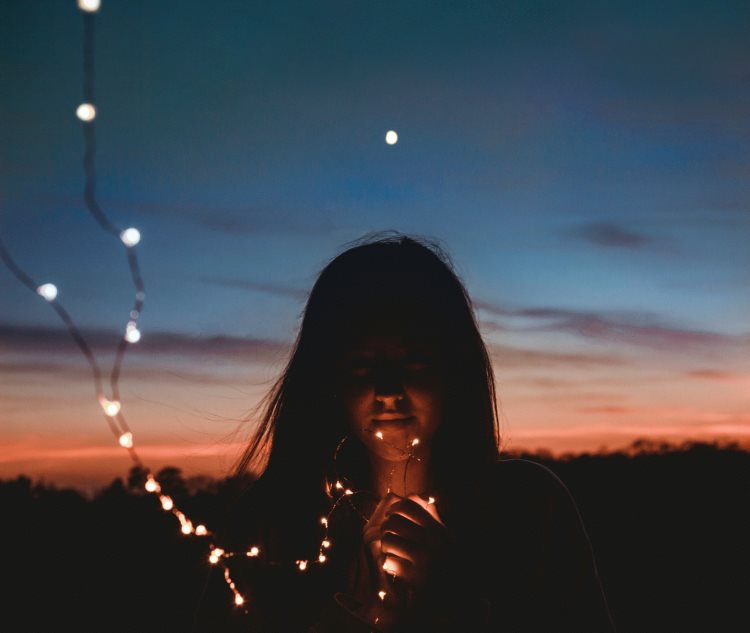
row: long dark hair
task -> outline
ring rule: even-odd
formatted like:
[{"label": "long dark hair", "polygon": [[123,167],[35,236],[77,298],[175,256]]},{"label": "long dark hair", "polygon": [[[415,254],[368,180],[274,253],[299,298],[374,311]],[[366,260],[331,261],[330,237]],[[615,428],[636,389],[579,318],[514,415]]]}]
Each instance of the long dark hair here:
[{"label": "long dark hair", "polygon": [[[446,252],[435,241],[390,232],[365,235],[328,263],[320,273],[307,300],[301,324],[288,364],[258,407],[262,412],[257,429],[236,467],[237,475],[266,464],[258,483],[274,493],[295,490],[295,498],[310,501],[296,504],[296,525],[316,525],[320,517],[321,494],[336,448],[349,431],[336,403],[337,368],[334,361],[354,338],[374,327],[400,326],[432,342],[443,366],[446,386],[444,419],[431,444],[435,488],[449,498],[458,497],[458,491],[476,487],[489,466],[498,459],[500,439],[493,372],[489,356],[478,329],[470,299]],[[361,443],[351,436],[336,466],[361,486],[367,481],[367,464]]]}]

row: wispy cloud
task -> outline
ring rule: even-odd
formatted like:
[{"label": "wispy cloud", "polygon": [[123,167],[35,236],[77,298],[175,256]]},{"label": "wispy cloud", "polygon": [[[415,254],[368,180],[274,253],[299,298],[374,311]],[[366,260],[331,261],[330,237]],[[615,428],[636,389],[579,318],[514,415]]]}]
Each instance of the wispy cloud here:
[{"label": "wispy cloud", "polygon": [[613,223],[589,223],[578,227],[566,230],[565,234],[588,242],[598,246],[628,249],[635,249],[653,244],[654,240],[644,235],[625,228]]},{"label": "wispy cloud", "polygon": [[522,368],[560,366],[612,366],[626,364],[625,359],[612,354],[573,353],[546,351],[508,346],[492,343],[488,345],[490,354],[495,365],[504,368]]},{"label": "wispy cloud", "polygon": [[275,295],[291,297],[298,300],[303,300],[307,297],[308,292],[304,290],[278,284],[269,283],[249,280],[243,280],[214,277],[202,277],[197,280],[204,283],[245,290],[261,292],[267,293]]},{"label": "wispy cloud", "polygon": [[[246,338],[222,335],[212,336],[193,336],[186,334],[156,331],[145,334],[139,343],[128,352],[134,356],[147,355],[152,358],[156,355],[186,355],[218,356],[234,359],[240,358],[255,360],[261,362],[274,362],[285,356],[290,348],[291,343],[261,338]],[[0,326],[0,345],[6,352],[31,352],[64,353],[77,349],[67,330],[4,324]],[[111,331],[96,329],[83,331],[86,340],[94,351],[113,352],[121,336]],[[55,363],[47,363],[51,371],[55,369]]]},{"label": "wispy cloud", "polygon": [[726,382],[739,382],[744,381],[750,383],[750,373],[746,374],[706,368],[699,369],[696,369],[686,372],[686,375],[691,378],[701,379],[713,381]]},{"label": "wispy cloud", "polygon": [[[688,347],[726,348],[750,347],[750,333],[737,335],[683,328],[659,322],[653,315],[640,314],[601,313],[555,308],[509,308],[478,300],[475,307],[501,319],[500,329],[523,331],[557,331],[575,334],[584,338],[623,343],[630,345],[661,349],[682,349]],[[520,319],[522,325],[516,325]]]}]

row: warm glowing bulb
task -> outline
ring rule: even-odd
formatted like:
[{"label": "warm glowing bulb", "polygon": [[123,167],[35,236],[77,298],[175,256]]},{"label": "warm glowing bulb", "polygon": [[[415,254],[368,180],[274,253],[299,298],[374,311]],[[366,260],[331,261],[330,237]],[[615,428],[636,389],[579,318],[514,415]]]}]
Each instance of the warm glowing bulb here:
[{"label": "warm glowing bulb", "polygon": [[156,481],[151,475],[149,475],[145,484],[145,489],[149,492],[153,493],[154,492],[159,492],[160,488],[159,484]]},{"label": "warm glowing bulb", "polygon": [[299,570],[304,571],[307,567],[307,561],[301,560],[297,562]]},{"label": "warm glowing bulb", "polygon": [[384,439],[384,437],[382,431],[377,431],[375,434],[376,437],[382,440]]},{"label": "warm glowing bulb", "polygon": [[41,296],[47,301],[50,302],[54,301],[57,296],[58,291],[55,285],[50,283],[46,283],[37,287],[37,293]]},{"label": "warm glowing bulb", "polygon": [[78,6],[82,11],[89,12],[95,12],[99,9],[101,4],[100,0],[78,0]]},{"label": "warm glowing bulb", "polygon": [[85,122],[89,122],[93,120],[96,116],[96,109],[94,105],[89,103],[83,103],[79,105],[76,111],[77,116],[81,121]]},{"label": "warm glowing bulb", "polygon": [[212,564],[216,564],[224,553],[224,550],[220,548],[215,548],[210,552],[209,560]]},{"label": "warm glowing bulb", "polygon": [[382,590],[378,592],[378,595],[381,600],[384,600],[386,595],[387,595],[385,591]]},{"label": "warm glowing bulb", "polygon": [[121,232],[120,235],[121,241],[128,247],[134,246],[140,242],[141,235],[138,229],[131,227]]},{"label": "warm glowing bulb", "polygon": [[257,546],[253,546],[247,553],[248,558],[249,557],[254,557],[258,556],[260,550]]},{"label": "warm glowing bulb", "polygon": [[103,397],[99,400],[105,414],[110,417],[114,417],[120,412],[121,406],[119,401],[110,401]]},{"label": "warm glowing bulb", "polygon": [[321,553],[318,558],[318,559],[320,563],[324,563],[326,561],[326,557],[325,555]]},{"label": "warm glowing bulb", "polygon": [[195,529],[195,534],[198,536],[204,536],[207,534],[207,530],[205,526],[201,524],[202,525],[198,525]]},{"label": "warm glowing bulb", "polygon": [[124,448],[128,448],[128,449],[133,447],[133,433],[128,431],[119,436],[119,444]]},{"label": "warm glowing bulb", "polygon": [[325,517],[321,517],[321,524],[327,527],[328,525],[328,519]]},{"label": "warm glowing bulb", "polygon": [[173,510],[171,509],[175,506],[172,500],[169,496],[163,495],[160,498],[161,503],[163,510],[168,511]]},{"label": "warm glowing bulb", "polygon": [[125,337],[127,341],[131,343],[135,343],[139,341],[141,337],[140,331],[138,330],[134,321],[129,321],[126,327]]},{"label": "warm glowing bulb", "polygon": [[411,445],[414,446],[418,445],[420,440],[418,438],[414,438],[412,441]]},{"label": "warm glowing bulb", "polygon": [[183,534],[188,535],[192,533],[193,531],[193,527],[191,522],[189,521],[188,521],[182,524],[181,530]]},{"label": "warm glowing bulb", "polygon": [[427,503],[430,504],[430,505],[435,503],[435,498],[431,496],[430,496]]},{"label": "warm glowing bulb", "polygon": [[244,604],[245,601],[243,597],[239,594],[235,594],[235,604],[239,606],[243,604]]},{"label": "warm glowing bulb", "polygon": [[352,490],[348,489],[346,489],[344,494],[347,495],[352,495],[354,494]]},{"label": "warm glowing bulb", "polygon": [[329,548],[331,544],[329,540],[323,540],[322,543],[322,547],[325,548]]},{"label": "warm glowing bulb", "polygon": [[335,488],[340,490],[343,489],[343,486],[340,481],[337,481],[335,485]]},{"label": "warm glowing bulb", "polygon": [[391,145],[395,145],[397,143],[398,139],[398,135],[394,130],[390,130],[386,133],[385,138],[385,140],[387,144]]}]

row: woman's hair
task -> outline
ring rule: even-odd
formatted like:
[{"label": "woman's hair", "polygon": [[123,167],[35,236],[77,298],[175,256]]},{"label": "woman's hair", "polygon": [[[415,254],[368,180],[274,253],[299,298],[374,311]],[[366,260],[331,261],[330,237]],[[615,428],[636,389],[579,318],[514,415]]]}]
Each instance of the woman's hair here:
[{"label": "woman's hair", "polygon": [[[499,432],[493,373],[489,357],[476,323],[471,302],[446,253],[434,242],[393,232],[370,234],[353,243],[324,267],[313,286],[305,307],[299,332],[286,368],[258,407],[262,412],[258,427],[236,467],[237,475],[268,462],[260,479],[274,491],[294,490],[296,498],[319,499],[339,442],[350,432],[336,399],[340,376],[336,360],[360,336],[373,331],[399,331],[431,344],[443,370],[445,381],[443,420],[432,441],[432,464],[435,489],[450,494],[466,486],[476,487],[487,467],[497,460],[499,449]],[[339,473],[364,488],[368,465],[362,444],[353,434],[345,442],[335,464]],[[306,512],[321,512],[311,504]]]}]

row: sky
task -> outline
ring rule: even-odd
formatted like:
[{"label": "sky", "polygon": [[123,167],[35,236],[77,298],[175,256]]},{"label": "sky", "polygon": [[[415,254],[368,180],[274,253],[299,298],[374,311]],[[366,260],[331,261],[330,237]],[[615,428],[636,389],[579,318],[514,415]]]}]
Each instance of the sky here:
[{"label": "sky", "polygon": [[[104,0],[96,18],[97,197],[114,224],[142,231],[137,251],[146,287],[146,302],[139,323],[143,338],[128,351],[121,379],[122,405],[141,455],[153,468],[173,464],[190,473],[226,474],[252,429],[254,407],[284,366],[309,291],[320,269],[351,241],[371,231],[392,229],[437,240],[448,250],[471,296],[496,371],[504,450],[547,448],[555,453],[622,448],[635,439],[750,441],[750,6],[743,1],[382,2],[117,2]],[[5,1],[0,8],[0,236],[17,264],[39,283],[51,282],[106,370],[125,326],[134,294],[123,245],[100,229],[83,205],[83,135],[75,111],[82,99],[82,17],[74,1]],[[0,267],[0,478],[20,474],[87,488],[127,472],[131,462],[106,427],[85,360],[50,306]],[[385,144],[387,130],[398,131],[398,144]]]}]

